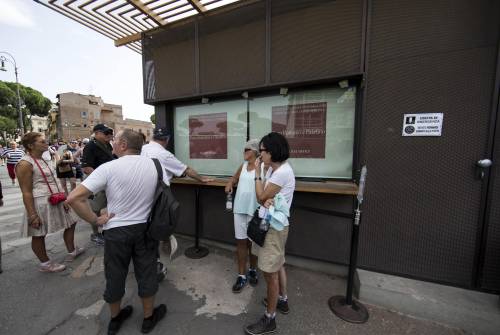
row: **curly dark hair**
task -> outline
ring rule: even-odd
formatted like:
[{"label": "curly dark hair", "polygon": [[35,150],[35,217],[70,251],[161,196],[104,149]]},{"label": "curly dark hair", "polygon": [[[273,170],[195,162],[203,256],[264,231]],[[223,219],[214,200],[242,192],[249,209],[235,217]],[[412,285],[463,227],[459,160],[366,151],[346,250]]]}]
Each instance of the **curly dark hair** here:
[{"label": "curly dark hair", "polygon": [[271,132],[263,137],[260,141],[259,146],[264,148],[271,156],[271,161],[276,162],[281,162],[286,161],[289,157],[290,151],[289,144],[287,140],[284,136],[279,133],[275,132]]}]

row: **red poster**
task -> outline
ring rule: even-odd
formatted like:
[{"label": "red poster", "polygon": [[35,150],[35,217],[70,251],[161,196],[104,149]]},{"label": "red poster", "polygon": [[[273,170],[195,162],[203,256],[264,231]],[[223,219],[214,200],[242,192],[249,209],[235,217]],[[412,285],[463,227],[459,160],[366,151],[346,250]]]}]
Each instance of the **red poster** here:
[{"label": "red poster", "polygon": [[190,158],[193,159],[227,159],[227,113],[215,113],[213,114],[208,114],[192,116],[189,117],[189,124]]},{"label": "red poster", "polygon": [[272,107],[272,131],[280,133],[286,137],[290,146],[290,158],[325,158],[326,126],[326,116],[327,102],[320,103],[310,103],[293,105],[277,106]]}]

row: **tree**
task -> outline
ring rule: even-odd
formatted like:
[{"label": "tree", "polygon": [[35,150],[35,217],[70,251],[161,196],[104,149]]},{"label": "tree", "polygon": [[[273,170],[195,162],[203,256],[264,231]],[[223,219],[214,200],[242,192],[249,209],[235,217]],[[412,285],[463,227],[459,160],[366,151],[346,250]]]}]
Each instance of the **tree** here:
[{"label": "tree", "polygon": [[[24,104],[23,110],[25,129],[27,124],[27,116],[30,115],[47,116],[50,110],[52,105],[51,101],[38,91],[30,87],[19,84],[19,91],[21,99],[21,104]],[[18,103],[17,94],[17,84],[13,82],[6,82],[0,81],[0,116],[7,118],[14,121],[14,124],[17,124],[18,114],[17,107]]]},{"label": "tree", "polygon": [[10,137],[13,137],[16,131],[17,125],[16,121],[12,119],[2,116],[0,116],[0,134],[3,138],[3,142],[6,144],[8,139],[4,137],[4,133]]},{"label": "tree", "polygon": [[155,114],[152,114],[150,117],[151,122],[154,124],[156,124],[155,119]]}]

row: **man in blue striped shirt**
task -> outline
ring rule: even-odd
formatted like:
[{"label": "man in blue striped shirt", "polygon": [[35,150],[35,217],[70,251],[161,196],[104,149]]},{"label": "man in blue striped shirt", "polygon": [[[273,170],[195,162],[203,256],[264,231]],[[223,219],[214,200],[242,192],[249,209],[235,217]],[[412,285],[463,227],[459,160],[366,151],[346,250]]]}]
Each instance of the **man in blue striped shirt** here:
[{"label": "man in blue striped shirt", "polygon": [[15,167],[16,165],[19,161],[25,154],[25,152],[17,147],[17,143],[15,141],[11,141],[10,144],[10,148],[5,150],[2,154],[2,158],[3,157],[7,158],[7,168],[10,179],[11,178],[13,186],[15,183]]}]

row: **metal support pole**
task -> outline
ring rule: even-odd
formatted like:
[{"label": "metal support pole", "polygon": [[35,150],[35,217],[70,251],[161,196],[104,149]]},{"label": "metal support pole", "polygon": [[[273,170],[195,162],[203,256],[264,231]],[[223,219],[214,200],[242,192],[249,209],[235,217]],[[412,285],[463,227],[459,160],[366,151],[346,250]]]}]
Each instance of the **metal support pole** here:
[{"label": "metal support pole", "polygon": [[198,185],[195,190],[195,246],[188,248],[185,252],[185,256],[192,259],[199,259],[204,257],[208,255],[209,251],[208,249],[199,245],[199,238],[201,227],[201,213],[200,198],[199,200],[200,194],[200,188]]},{"label": "metal support pole", "polygon": [[[20,131],[20,136],[23,137],[24,135],[24,124],[22,112],[21,107],[21,100],[19,87],[18,72],[17,64],[14,57],[9,53],[4,51],[0,51],[0,53],[2,53],[8,55],[11,59],[7,58],[3,56],[1,57],[2,61],[2,65],[4,60],[5,61],[10,62],[14,66],[16,81],[17,103],[18,119],[18,123]],[[3,67],[3,65],[2,67],[2,70],[6,71]]]},{"label": "metal support pole", "polygon": [[364,187],[366,175],[366,167],[363,167],[360,178],[358,195],[357,197],[358,201],[352,228],[351,243],[349,266],[346,294],[345,297],[339,295],[331,297],[328,301],[329,306],[332,312],[340,318],[348,322],[355,323],[364,323],[368,320],[369,316],[367,309],[359,302],[352,299],[354,280],[354,276],[357,264],[357,252],[359,240],[359,228],[361,215],[360,206],[362,204],[363,200]]},{"label": "metal support pole", "polygon": [[18,70],[16,65],[15,67],[15,73],[16,81],[17,95],[18,105],[17,103],[18,111],[19,125],[20,129],[20,133],[21,139],[24,135],[24,125],[23,116],[21,108],[21,101],[19,87],[18,74]]}]

